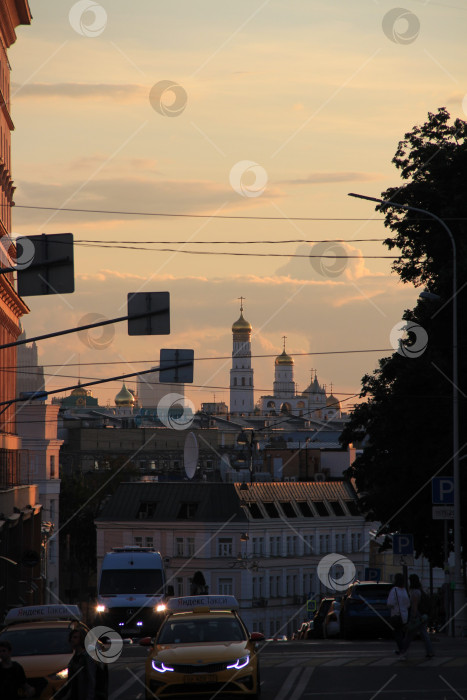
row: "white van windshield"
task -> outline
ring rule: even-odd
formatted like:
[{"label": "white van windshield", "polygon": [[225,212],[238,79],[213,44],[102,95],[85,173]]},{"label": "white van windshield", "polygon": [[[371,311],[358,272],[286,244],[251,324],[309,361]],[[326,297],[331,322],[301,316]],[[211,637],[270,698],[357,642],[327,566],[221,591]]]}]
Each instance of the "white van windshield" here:
[{"label": "white van windshield", "polygon": [[106,595],[133,594],[163,595],[163,579],[161,570],[147,569],[107,569],[102,571],[99,589],[99,593],[102,597]]}]

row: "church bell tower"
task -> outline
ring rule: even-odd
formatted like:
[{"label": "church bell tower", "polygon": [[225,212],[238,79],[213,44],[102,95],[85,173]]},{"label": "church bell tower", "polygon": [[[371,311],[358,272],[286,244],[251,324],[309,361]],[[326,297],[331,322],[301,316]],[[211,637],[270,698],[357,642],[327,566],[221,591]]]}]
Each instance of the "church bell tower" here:
[{"label": "church bell tower", "polygon": [[243,318],[243,302],[244,298],[240,296],[240,317],[232,326],[233,340],[232,363],[232,368],[230,371],[230,412],[237,414],[252,414],[254,410],[254,399],[253,370],[251,367],[251,337],[252,327],[250,323]]}]

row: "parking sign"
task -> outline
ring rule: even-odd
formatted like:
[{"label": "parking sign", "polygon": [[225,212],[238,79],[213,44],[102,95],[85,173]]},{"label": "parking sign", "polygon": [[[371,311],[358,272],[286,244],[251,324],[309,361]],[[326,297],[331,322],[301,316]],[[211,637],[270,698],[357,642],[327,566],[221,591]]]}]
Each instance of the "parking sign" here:
[{"label": "parking sign", "polygon": [[393,536],[393,553],[396,555],[407,556],[413,555],[414,550],[413,539],[413,534],[397,534]]},{"label": "parking sign", "polygon": [[442,477],[434,477],[432,480],[432,503],[438,505],[454,505],[454,477],[450,476],[444,476]]}]

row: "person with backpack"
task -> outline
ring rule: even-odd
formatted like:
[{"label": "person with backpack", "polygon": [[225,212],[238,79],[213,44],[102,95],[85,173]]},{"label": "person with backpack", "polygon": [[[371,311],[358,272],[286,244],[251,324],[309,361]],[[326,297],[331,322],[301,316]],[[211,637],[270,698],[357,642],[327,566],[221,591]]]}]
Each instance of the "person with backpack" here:
[{"label": "person with backpack", "polygon": [[432,644],[427,629],[427,624],[429,609],[429,600],[427,595],[422,589],[418,574],[411,574],[409,577],[410,614],[406,633],[402,647],[402,654],[406,654],[411,643],[417,634],[420,634],[425,646],[426,654],[426,658],[431,658],[434,656]]},{"label": "person with backpack", "polygon": [[86,631],[82,628],[72,629],[69,635],[69,641],[73,650],[73,654],[68,665],[68,678],[67,682],[54,697],[60,700],[108,700],[108,669],[106,665],[93,659],[85,648]]}]

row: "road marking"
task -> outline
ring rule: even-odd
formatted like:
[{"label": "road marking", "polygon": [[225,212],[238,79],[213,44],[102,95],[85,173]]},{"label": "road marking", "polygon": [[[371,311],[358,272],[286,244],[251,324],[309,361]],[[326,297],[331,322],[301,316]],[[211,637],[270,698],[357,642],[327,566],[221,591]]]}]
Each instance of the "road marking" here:
[{"label": "road marking", "polygon": [[302,669],[296,666],[289,674],[286,678],[275,699],[276,700],[284,700],[291,689],[296,680],[297,676],[302,672]]},{"label": "road marking", "polygon": [[304,671],[295,689],[293,696],[293,700],[299,700],[301,697],[303,692],[306,688],[309,680],[315,669],[314,667],[307,667]]},{"label": "road marking", "polygon": [[324,661],[321,665],[325,667],[340,666],[344,665],[352,661],[352,659],[348,657],[347,658],[343,657],[344,658],[333,659],[329,661]]},{"label": "road marking", "polygon": [[[121,686],[109,696],[109,700],[114,700],[123,693],[135,683],[135,677],[130,677],[126,683]],[[135,674],[142,681],[145,672],[143,668],[139,673]]]},{"label": "road marking", "polygon": [[367,665],[372,666],[391,666],[402,661],[398,656],[394,655],[393,657],[389,657],[381,658],[374,660],[369,659]]}]

